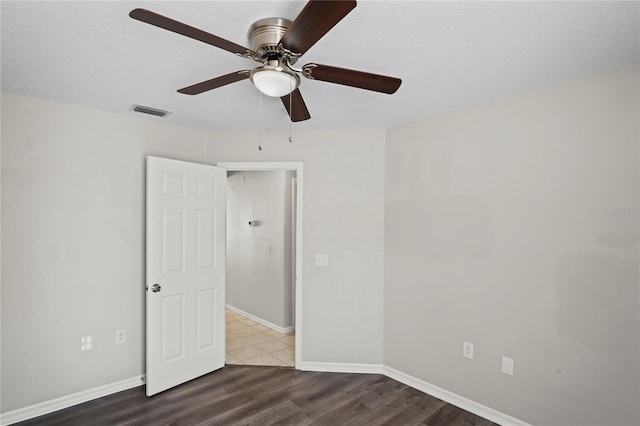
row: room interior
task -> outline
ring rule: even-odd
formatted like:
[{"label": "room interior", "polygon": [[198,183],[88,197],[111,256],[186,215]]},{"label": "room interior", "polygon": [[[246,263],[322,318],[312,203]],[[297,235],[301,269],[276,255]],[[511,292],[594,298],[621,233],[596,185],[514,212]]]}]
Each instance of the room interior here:
[{"label": "room interior", "polygon": [[[303,272],[301,370],[383,374],[501,424],[580,425],[631,425],[640,423],[639,228],[640,3],[634,1],[592,2],[362,2],[306,54],[302,63],[313,61],[400,77],[403,85],[393,96],[303,78],[300,86],[312,119],[292,124],[280,100],[261,96],[248,80],[194,97],[175,92],[178,88],[242,68],[249,60],[130,19],[128,12],[141,6],[245,44],[250,23],[268,16],[295,18],[306,2],[1,2],[0,7],[2,55],[1,142],[1,422],[6,424],[141,384],[144,377],[145,158],[149,155],[212,165],[222,162],[304,162]],[[129,110],[133,103],[172,111],[165,119]],[[93,335],[93,350],[80,351],[80,338]],[[315,266],[317,253],[329,254],[329,267]],[[501,372],[503,357],[513,360],[512,376]],[[473,343],[473,359],[463,356],[463,342]],[[115,344],[117,330],[126,330],[126,344]]]}]

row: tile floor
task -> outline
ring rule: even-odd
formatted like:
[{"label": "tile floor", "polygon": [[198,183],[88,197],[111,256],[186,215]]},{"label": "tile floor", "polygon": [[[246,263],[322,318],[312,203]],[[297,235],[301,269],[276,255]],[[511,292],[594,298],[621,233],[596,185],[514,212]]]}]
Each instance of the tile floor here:
[{"label": "tile floor", "polygon": [[226,309],[226,364],[277,366],[286,366],[293,367],[295,363],[294,346],[295,338],[294,333],[282,334],[232,311]]}]

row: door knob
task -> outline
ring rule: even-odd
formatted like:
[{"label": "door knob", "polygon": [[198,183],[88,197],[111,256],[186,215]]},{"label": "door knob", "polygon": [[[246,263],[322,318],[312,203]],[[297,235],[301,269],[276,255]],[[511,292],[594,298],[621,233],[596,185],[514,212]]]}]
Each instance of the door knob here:
[{"label": "door knob", "polygon": [[157,284],[153,284],[151,288],[152,292],[159,292],[161,291],[161,287],[160,285],[156,283]]}]

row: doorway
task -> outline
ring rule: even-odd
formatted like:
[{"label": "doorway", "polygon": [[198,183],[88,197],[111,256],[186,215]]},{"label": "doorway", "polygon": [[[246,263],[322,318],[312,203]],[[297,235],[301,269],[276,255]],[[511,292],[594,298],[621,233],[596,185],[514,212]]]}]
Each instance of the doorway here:
[{"label": "doorway", "polygon": [[292,366],[300,365],[302,328],[301,313],[302,279],[302,163],[239,163],[219,162],[218,166],[227,169],[229,186],[228,199],[229,210],[227,230],[227,266],[228,270],[226,315],[227,319],[227,364],[269,365]]}]

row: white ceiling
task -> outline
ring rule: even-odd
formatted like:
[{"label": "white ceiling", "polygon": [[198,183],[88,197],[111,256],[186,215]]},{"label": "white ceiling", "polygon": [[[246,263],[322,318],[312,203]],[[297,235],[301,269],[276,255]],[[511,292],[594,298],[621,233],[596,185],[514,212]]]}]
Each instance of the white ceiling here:
[{"label": "white ceiling", "polygon": [[[386,127],[494,100],[547,85],[639,62],[640,3],[636,1],[502,2],[361,1],[353,11],[302,57],[298,65],[313,62],[400,77],[404,81],[397,94],[387,95],[302,78],[301,90],[312,117],[309,121],[293,124],[299,128]],[[248,47],[247,31],[252,21],[273,15],[293,20],[305,2],[237,1],[68,1],[1,1],[1,78],[3,91],[127,114],[132,103],[170,110],[173,114],[162,120],[181,126],[215,129],[288,128],[288,117],[279,99],[263,97],[260,116],[258,90],[247,80],[195,96],[178,94],[177,89],[233,71],[253,68],[257,63],[197,41],[128,18],[129,11],[141,6]]]}]

